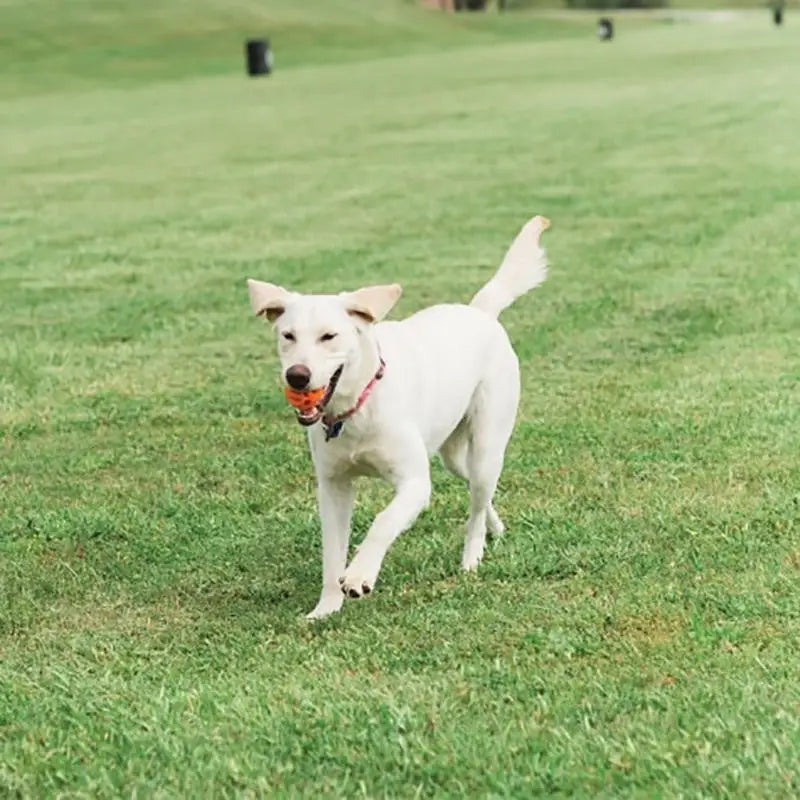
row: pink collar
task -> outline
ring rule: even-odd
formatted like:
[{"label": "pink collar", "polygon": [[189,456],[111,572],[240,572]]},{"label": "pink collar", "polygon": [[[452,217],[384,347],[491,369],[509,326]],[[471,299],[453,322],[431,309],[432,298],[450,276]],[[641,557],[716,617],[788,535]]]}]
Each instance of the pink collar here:
[{"label": "pink collar", "polygon": [[380,364],[375,374],[362,391],[357,400],[355,405],[343,413],[336,415],[324,415],[322,419],[322,424],[325,431],[325,439],[326,441],[339,436],[345,421],[359,411],[366,401],[377,382],[383,377],[386,365],[382,357],[380,357]]}]

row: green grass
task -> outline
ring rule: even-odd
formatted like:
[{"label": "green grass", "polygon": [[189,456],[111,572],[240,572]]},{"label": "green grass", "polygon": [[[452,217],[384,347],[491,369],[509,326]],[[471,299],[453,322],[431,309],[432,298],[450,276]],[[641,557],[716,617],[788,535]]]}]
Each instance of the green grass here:
[{"label": "green grass", "polygon": [[101,4],[93,0],[29,0],[0,0],[0,51],[4,66],[0,78],[0,96],[42,91],[114,85],[129,86],[148,81],[210,75],[243,70],[243,39],[252,36],[268,36],[279,69],[436,51],[460,45],[583,35],[593,24],[581,20],[523,14],[448,14],[423,10],[409,0],[238,0],[234,4],[213,0],[106,0]]},{"label": "green grass", "polygon": [[[239,36],[256,4],[242,3],[227,28],[205,0],[195,27],[232,31],[230,61],[215,62],[215,49],[201,45],[203,69],[187,69],[186,50],[165,49],[152,73],[129,46],[116,73],[93,69],[87,51],[106,29],[42,16],[44,6],[3,5],[7,18],[38,20],[43,39],[71,29],[74,44],[30,60],[18,82],[4,60],[0,136],[0,796],[16,798],[395,797],[795,797],[800,791],[800,408],[798,127],[800,42],[792,22],[778,32],[762,21],[624,27],[613,45],[598,44],[589,18],[551,29],[535,15],[516,24],[540,32],[528,42],[508,23],[437,21],[430,47],[402,54],[403,26],[423,24],[405,5],[368,24],[341,0],[359,49],[337,62],[334,45],[310,34],[334,22],[323,14],[295,20],[295,67],[254,82],[243,77]],[[457,571],[467,501],[462,487],[435,465],[433,505],[389,553],[375,593],[319,625],[303,622],[319,589],[319,543],[312,474],[301,431],[278,391],[272,340],[250,313],[243,279],[253,275],[304,290],[331,290],[398,278],[406,287],[397,315],[439,300],[465,300],[490,275],[522,220],[536,211],[550,216],[551,278],[503,317],[522,361],[524,398],[496,504],[510,529],[474,577]],[[385,488],[365,482],[355,516],[355,542],[388,496]],[[168,22],[152,21],[154,41],[171,41]],[[132,39],[144,31],[109,26]]]}]

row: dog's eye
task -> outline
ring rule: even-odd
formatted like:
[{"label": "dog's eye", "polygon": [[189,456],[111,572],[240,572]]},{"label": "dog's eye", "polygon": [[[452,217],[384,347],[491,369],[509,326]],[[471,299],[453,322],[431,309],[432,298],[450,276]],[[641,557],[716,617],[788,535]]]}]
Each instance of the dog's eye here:
[{"label": "dog's eye", "polygon": [[293,333],[289,332],[285,332],[282,334],[284,339],[288,341],[293,342],[295,341],[295,337]]},{"label": "dog's eye", "polygon": [[338,335],[335,333],[325,333],[320,337],[320,341],[323,342],[327,342],[333,340]]}]

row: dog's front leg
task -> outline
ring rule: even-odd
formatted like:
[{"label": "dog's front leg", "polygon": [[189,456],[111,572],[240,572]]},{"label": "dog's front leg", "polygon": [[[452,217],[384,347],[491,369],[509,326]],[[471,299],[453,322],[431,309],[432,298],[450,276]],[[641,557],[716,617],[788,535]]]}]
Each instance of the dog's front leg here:
[{"label": "dog's front leg", "polygon": [[365,538],[347,569],[341,582],[341,592],[351,597],[359,597],[370,592],[374,587],[384,556],[391,545],[400,534],[411,526],[421,512],[427,507],[430,498],[431,486],[427,459],[423,455],[424,460],[413,474],[399,478],[396,482],[396,495],[388,506],[377,515]]},{"label": "dog's front leg", "polygon": [[354,489],[351,479],[334,479],[319,477],[317,493],[322,532],[322,591],[316,607],[307,615],[307,619],[316,619],[340,610],[344,599],[340,588],[339,579],[344,572],[346,562],[354,497]]}]

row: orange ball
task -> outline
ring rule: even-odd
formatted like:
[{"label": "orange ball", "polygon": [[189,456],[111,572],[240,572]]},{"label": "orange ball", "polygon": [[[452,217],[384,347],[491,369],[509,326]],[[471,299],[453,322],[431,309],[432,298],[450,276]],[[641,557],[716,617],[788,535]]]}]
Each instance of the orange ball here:
[{"label": "orange ball", "polygon": [[287,401],[295,408],[301,411],[306,412],[312,411],[323,397],[325,389],[321,388],[313,390],[308,390],[300,391],[285,387],[284,392]]}]

